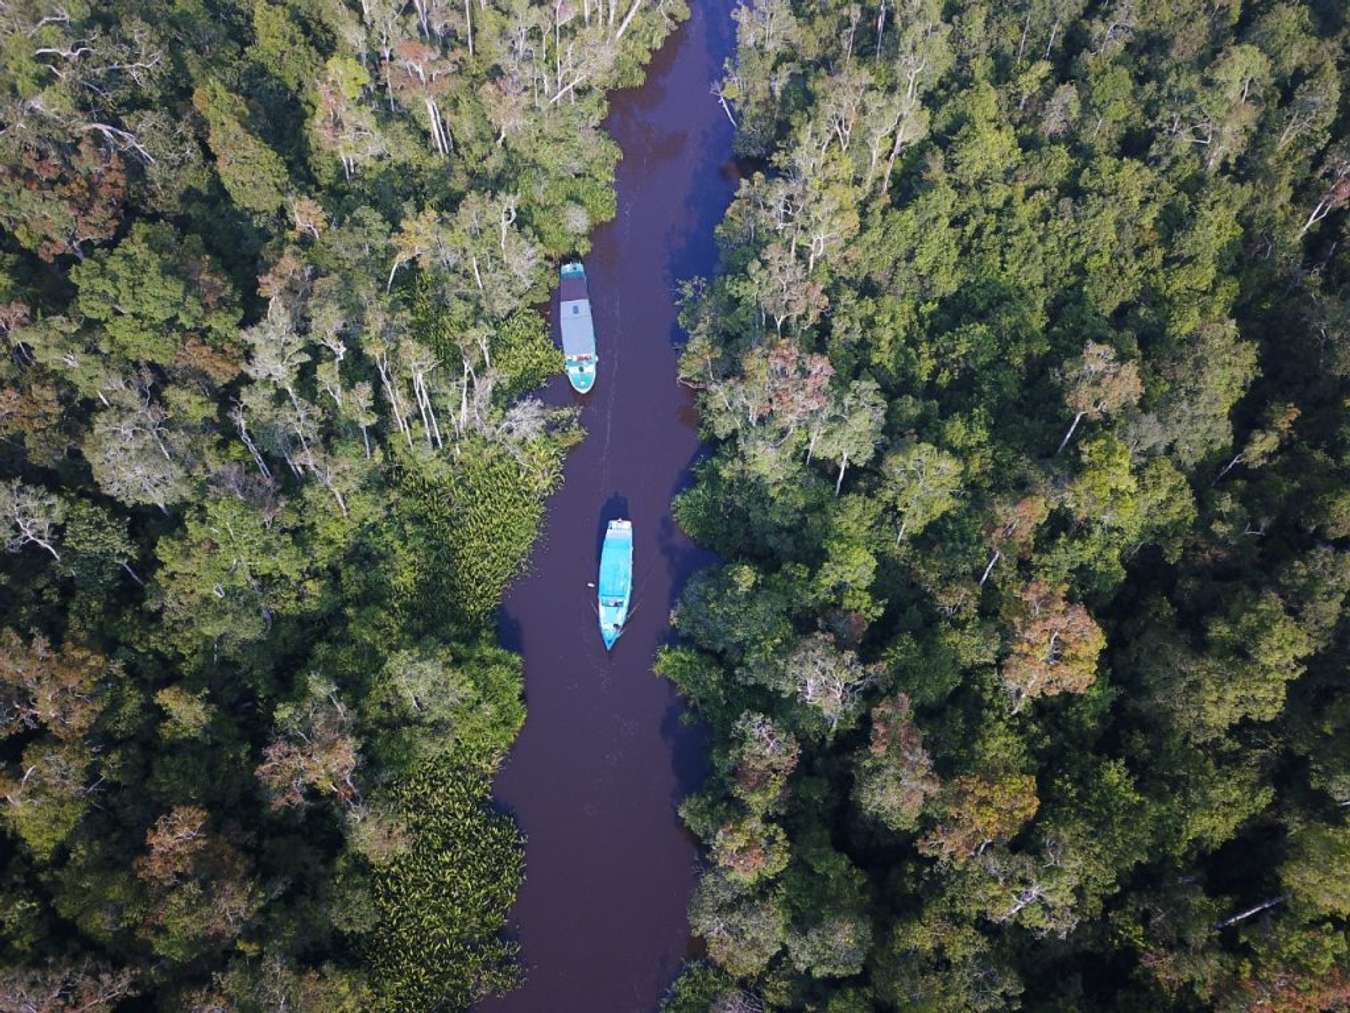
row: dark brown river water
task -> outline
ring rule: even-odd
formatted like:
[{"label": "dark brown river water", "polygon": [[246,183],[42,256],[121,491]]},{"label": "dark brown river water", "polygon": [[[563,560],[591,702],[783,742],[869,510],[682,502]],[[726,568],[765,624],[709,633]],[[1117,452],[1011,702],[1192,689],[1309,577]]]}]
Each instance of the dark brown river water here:
[{"label": "dark brown river water", "polygon": [[[595,233],[593,251],[586,261],[600,360],[596,387],[578,399],[558,377],[546,392],[549,402],[579,404],[587,438],[569,455],[562,489],[549,501],[546,526],[527,573],[508,592],[499,618],[503,642],[524,653],[528,719],[496,785],[498,801],[515,815],[527,837],[526,876],[510,926],[522,945],[528,980],[522,989],[479,1005],[482,1012],[653,1011],[689,951],[686,905],[696,872],[696,846],[680,824],[674,807],[704,776],[701,733],[680,723],[680,699],[650,671],[653,653],[669,636],[668,613],[685,578],[712,558],[692,546],[671,520],[670,502],[700,449],[690,392],[676,383],[678,281],[711,272],[715,263],[713,232],[735,189],[730,123],[708,90],[732,46],[731,0],[694,0],[692,16],[655,57],[643,87],[616,94],[605,128],[624,151],[617,173],[618,215]],[[634,612],[612,655],[607,656],[598,633],[593,591],[604,524],[619,515],[631,518],[635,526]]]}]

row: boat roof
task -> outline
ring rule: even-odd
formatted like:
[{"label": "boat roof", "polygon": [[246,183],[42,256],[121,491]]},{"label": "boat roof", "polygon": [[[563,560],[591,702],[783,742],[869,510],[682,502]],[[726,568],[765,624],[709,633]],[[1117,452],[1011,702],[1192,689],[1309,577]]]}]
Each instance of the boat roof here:
[{"label": "boat roof", "polygon": [[560,328],[564,353],[568,356],[595,356],[595,337],[589,301],[584,298],[573,300],[564,300],[560,305]]},{"label": "boat roof", "polygon": [[561,300],[565,302],[572,300],[588,300],[588,286],[584,275],[576,276],[563,275],[560,285],[561,293]]},{"label": "boat roof", "polygon": [[601,559],[598,586],[598,593],[601,598],[627,598],[631,588],[632,551],[632,535],[631,524],[616,525],[612,521],[606,533]]}]

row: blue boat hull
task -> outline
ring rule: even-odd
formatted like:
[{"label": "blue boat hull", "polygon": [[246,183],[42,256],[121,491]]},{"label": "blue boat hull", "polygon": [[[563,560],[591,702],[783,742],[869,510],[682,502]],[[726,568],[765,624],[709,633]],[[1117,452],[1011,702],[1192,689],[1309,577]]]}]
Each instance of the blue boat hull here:
[{"label": "blue boat hull", "polygon": [[626,520],[609,521],[602,550],[598,583],[598,607],[600,632],[607,651],[611,649],[622,633],[628,617],[631,596],[633,541],[631,521]]}]

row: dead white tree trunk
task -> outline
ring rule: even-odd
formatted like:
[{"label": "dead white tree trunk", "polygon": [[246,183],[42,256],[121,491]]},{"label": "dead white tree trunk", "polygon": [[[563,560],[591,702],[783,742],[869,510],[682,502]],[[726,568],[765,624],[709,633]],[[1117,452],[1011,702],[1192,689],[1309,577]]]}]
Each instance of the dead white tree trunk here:
[{"label": "dead white tree trunk", "polygon": [[1074,433],[1079,423],[1086,413],[1084,412],[1078,412],[1075,416],[1071,425],[1063,438],[1056,451],[1056,455],[1062,452]]},{"label": "dead white tree trunk", "polygon": [[641,4],[641,0],[635,0],[624,18],[615,34],[615,40],[620,40],[639,9]]},{"label": "dead white tree trunk", "polygon": [[1218,923],[1213,927],[1217,930],[1221,930],[1229,927],[1285,901],[1289,895],[1281,895],[1261,902]]},{"label": "dead white tree trunk", "polygon": [[1001,550],[996,549],[993,554],[980,579],[979,584],[982,587],[986,582],[994,567],[1001,557]]}]

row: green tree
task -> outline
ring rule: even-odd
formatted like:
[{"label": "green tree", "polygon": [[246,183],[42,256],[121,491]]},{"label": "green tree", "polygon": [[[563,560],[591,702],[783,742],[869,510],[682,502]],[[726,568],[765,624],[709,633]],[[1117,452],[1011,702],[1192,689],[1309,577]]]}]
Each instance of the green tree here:
[{"label": "green tree", "polygon": [[897,545],[908,535],[918,535],[931,523],[953,509],[958,503],[962,485],[962,467],[959,459],[929,444],[910,439],[886,456],[881,466],[888,483],[887,493],[892,497],[899,520],[896,537]]},{"label": "green tree", "polygon": [[208,127],[207,142],[215,159],[220,180],[233,201],[242,209],[259,214],[274,214],[283,206],[289,186],[288,173],[280,157],[248,125],[249,113],[244,100],[229,91],[218,80],[208,80],[197,87],[192,96],[193,107],[206,121]]},{"label": "green tree", "polygon": [[190,346],[194,340],[218,349],[229,349],[234,342],[241,315],[238,297],[230,281],[207,254],[199,236],[180,236],[170,225],[137,223],[115,248],[99,252],[73,269],[70,276],[78,288],[76,305],[83,316],[99,324],[98,343],[101,351],[130,361],[182,367],[187,365]]},{"label": "green tree", "polygon": [[736,978],[751,976],[763,970],[776,953],[785,946],[787,929],[785,915],[775,895],[748,891],[726,874],[714,871],[702,877],[690,904],[690,927],[707,941],[710,957]]},{"label": "green tree", "polygon": [[1350,857],[1350,828],[1343,826],[1312,825],[1296,832],[1291,839],[1288,857],[1279,871],[1281,881],[1292,894],[1318,911],[1328,915],[1344,917],[1350,910],[1350,889],[1341,873]]}]

